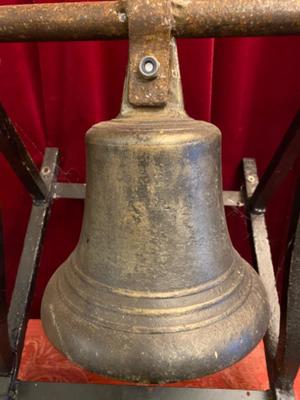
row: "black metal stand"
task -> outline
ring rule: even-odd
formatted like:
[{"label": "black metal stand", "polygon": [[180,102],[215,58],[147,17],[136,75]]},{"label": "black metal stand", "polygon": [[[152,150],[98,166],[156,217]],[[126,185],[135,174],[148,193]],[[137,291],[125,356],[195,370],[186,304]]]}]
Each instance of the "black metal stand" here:
[{"label": "black metal stand", "polygon": [[58,162],[58,149],[47,148],[40,173],[31,159],[4,110],[0,107],[0,149],[33,198],[33,205],[29,221],[13,294],[8,313],[4,301],[4,265],[0,262],[0,399],[41,400],[84,399],[121,400],[209,400],[218,399],[239,400],[251,398],[256,400],[271,399],[281,400],[294,399],[293,384],[300,363],[300,222],[298,225],[300,189],[298,190],[295,209],[290,231],[292,245],[289,250],[289,286],[287,292],[287,310],[281,314],[287,316],[280,329],[280,319],[281,315],[264,214],[268,200],[297,158],[300,140],[300,112],[296,117],[287,134],[260,183],[258,180],[255,159],[243,159],[245,187],[241,192],[229,191],[223,192],[225,206],[241,207],[246,206],[246,210],[250,217],[252,238],[258,271],[266,288],[272,312],[271,322],[265,338],[266,357],[270,384],[270,391],[264,391],[175,388],[154,386],[104,385],[24,382],[17,379],[28,319],[28,312],[34,288],[45,231],[53,200],[61,198],[85,199],[85,184],[60,183],[56,181]]}]

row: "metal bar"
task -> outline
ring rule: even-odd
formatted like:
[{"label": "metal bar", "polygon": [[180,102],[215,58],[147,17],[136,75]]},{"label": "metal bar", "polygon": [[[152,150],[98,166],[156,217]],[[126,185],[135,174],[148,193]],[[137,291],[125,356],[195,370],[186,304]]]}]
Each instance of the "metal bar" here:
[{"label": "metal bar", "polygon": [[[280,309],[275,277],[274,272],[268,236],[264,214],[257,215],[249,210],[253,242],[254,250],[258,271],[265,287],[271,311],[271,317],[269,327],[264,339],[265,343],[268,370],[270,385],[274,382],[275,374],[274,366],[278,347],[280,326]],[[254,159],[248,159],[243,159],[243,164],[247,199],[249,200],[253,194],[257,186],[258,182],[256,163]]]},{"label": "metal bar", "polygon": [[289,392],[285,390],[281,390],[281,389],[275,387],[274,390],[274,396],[273,396],[275,400],[296,400],[294,391],[292,388]]},{"label": "metal bar", "polygon": [[35,200],[42,201],[47,197],[48,191],[45,183],[41,177],[39,172],[16,131],[12,123],[1,104],[0,105],[0,150],[3,154],[18,177]]},{"label": "metal bar", "polygon": [[164,387],[154,386],[150,387],[140,386],[118,385],[109,385],[58,383],[26,382],[19,382],[17,386],[16,400],[64,400],[68,399],[77,400],[81,400],[84,398],[91,400],[115,400],[119,399],[126,400],[221,400],[244,400],[248,399],[259,400],[263,400],[270,399],[270,395],[268,392],[258,391],[234,390],[212,389],[185,388],[173,387]]},{"label": "metal bar", "polygon": [[245,204],[243,193],[240,191],[223,191],[223,198],[224,206],[243,207]]},{"label": "metal bar", "polygon": [[278,35],[295,34],[299,34],[300,22],[299,18],[300,8],[300,0],[268,0],[264,1],[258,0],[196,0],[183,2],[180,0],[174,0],[172,3],[175,29],[174,30],[176,37],[215,37],[238,36]]},{"label": "metal bar", "polygon": [[118,39],[127,37],[128,31],[126,16],[120,3],[113,1],[105,1],[101,2],[57,3],[50,4],[28,5],[0,6],[0,41],[61,40],[79,40],[108,39],[113,38]]},{"label": "metal bar", "polygon": [[[119,39],[128,37],[128,22],[124,2],[118,1],[41,4],[5,6],[0,6],[0,41],[8,42],[13,41],[26,41],[75,40]],[[195,0],[191,1],[173,0],[171,4],[173,20],[172,34],[176,37],[214,37],[237,36],[279,35],[300,34],[300,0],[213,0]]]},{"label": "metal bar", "polygon": [[292,216],[290,225],[287,255],[285,266],[289,269],[288,274],[287,302],[286,306],[285,321],[281,324],[282,329],[280,333],[279,351],[276,359],[277,370],[275,386],[277,391],[291,395],[293,392],[293,386],[300,364],[300,274],[300,180],[299,178],[294,204]]},{"label": "metal bar", "polygon": [[12,354],[9,342],[8,332],[7,317],[7,308],[5,292],[5,275],[4,254],[3,233],[1,215],[0,217],[0,376],[4,376],[8,375],[11,369],[12,365]]},{"label": "metal bar", "polygon": [[7,400],[9,399],[8,394],[10,390],[10,378],[8,377],[4,377],[0,376],[0,400]]},{"label": "metal bar", "polygon": [[46,201],[42,203],[41,202],[33,205],[25,238],[23,250],[21,257],[12,298],[9,310],[8,319],[10,342],[15,355],[15,361],[14,370],[12,376],[12,383],[15,380],[18,369],[22,351],[28,317],[28,313],[30,305],[38,267],[43,239],[52,201],[51,195],[52,189],[56,176],[58,157],[58,150],[54,148],[47,148],[43,162],[42,171],[46,172],[43,177],[46,183],[47,189],[50,193]]},{"label": "metal bar", "polygon": [[258,213],[263,212],[272,196],[284,178],[292,168],[300,154],[300,110],[299,110],[292,122],[287,132],[272,159],[268,167],[260,180],[252,197],[251,196],[250,204],[251,210]]},{"label": "metal bar", "polygon": [[86,188],[86,184],[74,183],[65,183],[57,182],[54,187],[54,196],[52,196],[56,199],[58,198],[77,199],[84,199],[85,197]]}]

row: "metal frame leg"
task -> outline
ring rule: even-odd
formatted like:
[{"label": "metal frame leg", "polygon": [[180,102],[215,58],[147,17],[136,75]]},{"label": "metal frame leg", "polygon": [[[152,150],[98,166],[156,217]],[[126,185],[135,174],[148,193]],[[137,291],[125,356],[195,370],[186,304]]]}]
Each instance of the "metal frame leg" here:
[{"label": "metal frame leg", "polygon": [[[271,317],[269,327],[264,339],[265,344],[266,356],[270,384],[271,388],[274,381],[275,373],[274,368],[278,345],[280,328],[280,308],[278,295],[276,287],[276,283],[273,266],[271,253],[265,219],[265,215],[252,212],[248,209],[250,221],[254,251],[255,258],[258,271],[266,290],[269,303],[271,310]],[[258,179],[255,159],[244,159],[243,163],[245,182],[246,195],[249,202],[258,184]]]},{"label": "metal frame leg", "polygon": [[[300,229],[298,224],[299,214],[300,191],[298,187],[293,216],[290,231],[290,241],[294,242],[294,252],[286,264],[286,268],[289,268],[289,286],[286,293],[287,301],[286,320],[280,322],[281,318],[276,286],[266,228],[264,212],[269,201],[282,181],[292,168],[299,156],[300,138],[300,111],[298,111],[289,128],[265,172],[258,183],[255,161],[251,159],[244,159],[244,167],[248,208],[250,215],[253,242],[258,269],[267,291],[272,311],[270,326],[265,339],[269,379],[272,390],[275,399],[294,399],[293,383],[300,364],[300,267]],[[293,236],[296,231],[295,242]]]},{"label": "metal frame leg", "polygon": [[[300,246],[300,224],[299,220],[300,210],[300,185],[298,185],[293,216],[291,222],[290,237],[293,244],[290,261],[286,263],[286,267],[289,268],[289,282],[286,295],[287,299],[287,305],[286,314],[280,312],[279,303],[267,234],[264,213],[258,214],[250,209],[250,217],[253,242],[258,270],[266,289],[271,309],[271,319],[269,328],[265,337],[266,355],[270,385],[272,390],[274,399],[279,400],[291,400],[295,398],[295,394],[293,388],[295,378],[300,365]],[[264,193],[261,199],[267,199],[267,194],[263,190],[268,190],[268,183],[262,191],[256,192],[258,185],[259,187],[255,161],[252,159],[244,159],[244,169],[246,184],[246,190],[248,201],[252,199],[252,193]],[[286,174],[286,170],[281,170],[281,178]],[[273,175],[269,175],[270,180],[274,179]],[[273,174],[277,174],[274,167]]]},{"label": "metal frame leg", "polygon": [[36,277],[38,268],[44,235],[50,213],[53,197],[54,186],[56,179],[58,160],[58,150],[54,148],[46,149],[43,164],[41,170],[41,177],[44,181],[47,189],[47,196],[45,200],[33,203],[32,209],[24,242],[23,250],[20,261],[13,293],[8,315],[8,322],[10,343],[14,356],[13,364],[8,377],[4,378],[0,378],[0,399],[15,398],[15,388],[17,375],[20,364],[28,318],[28,313],[31,302]]},{"label": "metal frame leg", "polygon": [[44,201],[48,194],[48,189],[38,170],[17,133],[12,123],[1,104],[0,105],[0,150],[16,174],[24,185],[26,189],[31,195],[35,201]]},{"label": "metal frame leg", "polygon": [[7,376],[11,370],[12,364],[12,354],[9,342],[8,332],[7,317],[7,309],[5,291],[5,282],[4,259],[3,232],[2,225],[1,216],[0,218],[0,376]]},{"label": "metal frame leg", "polygon": [[257,213],[262,213],[265,211],[269,201],[272,197],[282,181],[292,168],[299,156],[300,140],[300,109],[292,121],[292,122],[281,143],[275,153],[271,161],[251,197],[249,200],[249,206],[252,212]]},{"label": "metal frame leg", "polygon": [[[54,185],[56,178],[58,155],[58,149],[47,149],[44,159],[41,174],[32,160],[3,107],[0,104],[0,150],[33,199],[33,205],[24,243],[24,247],[19,266],[10,308],[8,314],[5,304],[4,260],[1,258],[0,273],[0,397],[6,399],[13,388],[18,370],[23,346],[23,342],[27,323],[29,306],[30,306],[35,277],[39,260],[43,236],[52,202]],[[3,257],[2,236],[1,238],[1,256]]]},{"label": "metal frame leg", "polygon": [[39,263],[43,240],[52,202],[54,185],[56,177],[58,158],[58,150],[54,148],[46,149],[46,151],[41,171],[41,176],[44,180],[48,191],[47,199],[43,202],[33,204],[25,239],[24,246],[20,261],[8,315],[8,321],[10,340],[11,345],[16,357],[13,372],[12,382],[16,379],[22,352],[24,339],[28,318],[28,313],[34,287],[35,280]]},{"label": "metal frame leg", "polygon": [[280,399],[292,398],[294,395],[293,386],[300,364],[300,180],[299,180],[295,198],[294,205],[290,227],[289,241],[290,247],[286,261],[286,267],[288,271],[288,281],[286,297],[286,311],[283,315],[283,320],[281,326],[280,340],[279,345],[276,363],[277,367],[277,373],[275,379],[275,389],[277,394]]}]

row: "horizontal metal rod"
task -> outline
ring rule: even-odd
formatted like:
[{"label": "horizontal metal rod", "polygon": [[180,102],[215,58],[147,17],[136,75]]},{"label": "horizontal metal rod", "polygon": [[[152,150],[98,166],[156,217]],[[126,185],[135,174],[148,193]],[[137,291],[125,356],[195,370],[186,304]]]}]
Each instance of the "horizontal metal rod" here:
[{"label": "horizontal metal rod", "polygon": [[208,389],[192,388],[168,387],[154,386],[150,387],[140,386],[118,385],[84,384],[33,382],[19,382],[17,385],[18,389],[16,395],[16,400],[54,400],[66,400],[70,399],[75,400],[80,400],[84,398],[91,400],[115,400],[119,399],[126,400],[151,400],[155,399],[160,400],[247,400],[270,400],[270,393],[266,391],[254,391],[222,389]]},{"label": "horizontal metal rod", "polygon": [[53,195],[54,199],[62,198],[69,199],[85,199],[86,191],[86,184],[84,183],[71,183],[57,182],[54,187],[54,193]]},{"label": "horizontal metal rod", "polygon": [[[59,3],[25,5],[0,6],[0,41],[8,42],[17,41],[89,40],[100,39],[122,39],[128,37],[128,23],[124,3],[115,1],[103,1],[99,2]],[[182,0],[171,0],[173,23],[173,36],[178,37],[215,37],[238,36],[279,35],[300,34],[300,0]]]}]

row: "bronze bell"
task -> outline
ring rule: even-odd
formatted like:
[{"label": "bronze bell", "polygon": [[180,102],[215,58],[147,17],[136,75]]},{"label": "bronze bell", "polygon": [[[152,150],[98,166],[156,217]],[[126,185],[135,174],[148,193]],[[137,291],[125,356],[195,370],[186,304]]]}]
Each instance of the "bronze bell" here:
[{"label": "bronze bell", "polygon": [[229,237],[224,214],[220,165],[220,131],[211,124],[190,119],[184,112],[176,48],[172,41],[172,73],[168,105],[160,108],[137,108],[129,105],[126,83],[121,114],[116,119],[93,126],[87,134],[87,187],[83,225],[78,247],[54,274],[47,286],[42,303],[42,320],[45,331],[52,343],[71,360],[90,370],[116,378],[132,381],[157,383],[189,379],[209,374],[229,366],[243,357],[260,341],[267,329],[269,318],[269,308],[263,286],[257,274],[240,256],[233,247]]}]

